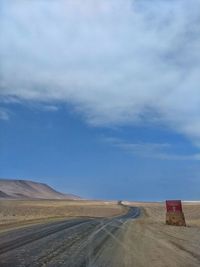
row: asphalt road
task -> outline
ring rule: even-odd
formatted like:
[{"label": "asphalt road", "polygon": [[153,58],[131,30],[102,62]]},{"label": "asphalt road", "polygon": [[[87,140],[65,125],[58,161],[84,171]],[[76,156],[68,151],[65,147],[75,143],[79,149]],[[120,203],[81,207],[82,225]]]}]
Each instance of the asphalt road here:
[{"label": "asphalt road", "polygon": [[66,266],[73,267],[84,267],[109,266],[108,261],[116,255],[105,256],[102,250],[103,248],[105,252],[107,247],[116,245],[118,232],[128,220],[138,217],[140,213],[140,209],[131,207],[127,214],[113,218],[95,219],[94,218],[76,219],[32,226],[8,232],[0,235],[0,267],[45,267],[43,266],[54,267]]}]

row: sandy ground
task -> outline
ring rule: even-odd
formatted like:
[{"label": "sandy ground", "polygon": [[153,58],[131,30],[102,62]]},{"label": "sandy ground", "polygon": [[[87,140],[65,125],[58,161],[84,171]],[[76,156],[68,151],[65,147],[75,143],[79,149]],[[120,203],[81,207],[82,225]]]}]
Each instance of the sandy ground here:
[{"label": "sandy ground", "polygon": [[[128,220],[120,226],[119,231],[114,235],[109,230],[105,228],[106,233],[109,237],[107,243],[103,245],[99,249],[97,257],[96,265],[91,267],[159,267],[200,267],[200,203],[183,203],[183,209],[186,219],[187,227],[169,226],[165,224],[165,206],[161,203],[135,203],[133,202],[129,205],[141,207],[141,215],[138,219]],[[116,215],[124,212],[123,208],[115,202],[105,203],[107,202],[83,201],[15,201],[13,202],[5,201],[0,203],[0,208],[1,228],[10,227],[13,223],[19,225],[24,222],[26,224],[34,219],[45,219],[54,218],[84,216],[107,216]]]},{"label": "sandy ground", "polygon": [[107,217],[119,215],[126,212],[122,206],[117,205],[117,202],[89,201],[84,201],[54,200],[0,200],[0,231],[3,231],[12,227],[16,227],[25,225],[31,223],[42,222],[51,220],[84,216],[85,217]]},{"label": "sandy ground", "polygon": [[196,267],[200,267],[200,204],[184,204],[183,208],[186,219],[187,227],[169,226],[165,225],[165,208],[163,204],[145,203],[147,204],[135,203],[131,203],[134,205],[141,206],[144,214],[139,219],[127,222],[125,227],[118,237],[118,246],[115,252],[117,256],[111,266],[142,267]]}]

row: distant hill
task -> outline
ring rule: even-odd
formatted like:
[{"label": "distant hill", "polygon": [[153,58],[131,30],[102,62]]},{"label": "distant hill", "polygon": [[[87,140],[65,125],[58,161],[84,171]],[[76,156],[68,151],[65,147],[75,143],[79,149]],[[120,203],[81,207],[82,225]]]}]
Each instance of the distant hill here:
[{"label": "distant hill", "polygon": [[0,199],[79,199],[81,198],[72,194],[67,194],[61,193],[55,190],[46,184],[31,181],[23,180],[16,180],[0,179]]}]

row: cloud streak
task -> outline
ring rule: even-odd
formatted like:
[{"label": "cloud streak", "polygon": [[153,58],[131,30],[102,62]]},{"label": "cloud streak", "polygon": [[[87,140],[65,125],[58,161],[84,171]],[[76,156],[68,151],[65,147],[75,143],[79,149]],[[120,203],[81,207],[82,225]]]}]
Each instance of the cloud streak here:
[{"label": "cloud streak", "polygon": [[163,160],[168,160],[185,161],[183,160],[190,161],[200,161],[200,153],[186,154],[180,154],[172,153],[172,145],[168,143],[152,143],[142,142],[134,143],[126,142],[120,139],[116,138],[108,138],[108,137],[103,139],[105,143],[106,142],[112,145],[113,146],[118,148],[126,152],[143,158],[147,158]]},{"label": "cloud streak", "polygon": [[2,98],[11,99],[13,102],[13,97],[24,101],[28,100],[44,102],[51,106],[55,102],[61,102],[73,104],[75,110],[83,114],[86,120],[93,125],[120,125],[128,123],[139,123],[144,120],[152,122],[158,120],[163,122],[173,129],[196,141],[200,141],[200,95],[199,91],[200,77],[199,73],[200,63],[200,16],[198,10],[200,10],[200,2],[195,0],[188,1],[184,0],[176,0],[172,1],[160,0],[149,1],[143,0],[103,0],[99,2],[91,0],[82,1],[78,0],[74,1],[70,0],[50,1],[45,0],[35,1],[13,1],[7,0],[0,3],[1,7],[0,25],[1,29],[0,60],[0,94]]},{"label": "cloud streak", "polygon": [[0,120],[8,121],[10,117],[9,114],[9,112],[7,110],[0,108]]}]

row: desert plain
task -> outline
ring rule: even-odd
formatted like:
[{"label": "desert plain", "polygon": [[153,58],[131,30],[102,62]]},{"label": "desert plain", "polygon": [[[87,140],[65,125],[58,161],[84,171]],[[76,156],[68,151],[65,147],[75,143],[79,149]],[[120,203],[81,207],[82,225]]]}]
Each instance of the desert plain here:
[{"label": "desert plain", "polygon": [[[98,251],[94,267],[99,266],[116,267],[120,266],[135,267],[187,267],[200,266],[200,203],[196,202],[183,202],[183,210],[185,215],[187,226],[185,227],[170,226],[165,224],[165,203],[124,202],[127,206],[140,207],[140,215],[138,218],[126,220],[118,227],[118,231],[113,235],[112,232],[108,233],[109,238],[104,243]],[[119,216],[127,213],[128,207],[120,205],[115,201],[97,201],[75,200],[0,200],[0,239],[8,233],[38,225],[42,225],[65,220],[69,221],[76,218],[110,218]],[[97,259],[101,259],[99,264]]]},{"label": "desert plain", "polygon": [[127,209],[122,206],[117,205],[117,201],[98,201],[76,200],[34,200],[0,200],[0,232],[6,231],[10,229],[18,228],[22,226],[26,226],[31,224],[68,219],[79,217],[85,217],[83,218],[92,217],[110,217],[120,215],[126,212]]}]

